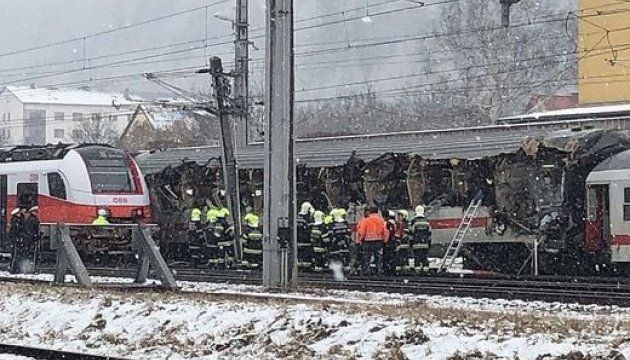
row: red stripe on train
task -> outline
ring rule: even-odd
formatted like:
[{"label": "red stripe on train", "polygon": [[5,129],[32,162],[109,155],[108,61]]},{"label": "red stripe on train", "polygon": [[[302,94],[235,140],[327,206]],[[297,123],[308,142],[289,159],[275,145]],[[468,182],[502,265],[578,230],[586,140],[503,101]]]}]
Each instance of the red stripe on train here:
[{"label": "red stripe on train", "polygon": [[[433,230],[456,230],[459,226],[462,220],[461,218],[446,218],[442,219],[429,219],[429,222]],[[484,217],[482,218],[474,218],[471,224],[471,228],[486,228],[488,220],[488,218]],[[350,224],[350,227],[353,232],[356,232],[357,224]]]},{"label": "red stripe on train", "polygon": [[613,245],[630,245],[630,235],[612,235],[611,238],[610,243],[611,247]]},{"label": "red stripe on train", "polygon": [[[434,230],[454,229],[458,228],[462,220],[461,218],[447,218],[443,219],[430,219],[429,222]],[[487,218],[474,218],[471,223],[471,228],[485,228],[487,225]]]},{"label": "red stripe on train", "polygon": [[[80,224],[90,224],[96,218],[98,209],[103,208],[108,209],[112,218],[127,219],[131,219],[133,211],[138,209],[142,209],[144,215],[144,219],[148,221],[151,217],[151,211],[150,206],[116,205],[104,206],[100,206],[77,204],[64,200],[40,194],[38,195],[39,217],[40,221],[44,223],[56,223],[60,222]],[[17,200],[17,196],[10,194],[7,198],[7,216],[9,222],[10,220],[10,211],[16,207]]]}]

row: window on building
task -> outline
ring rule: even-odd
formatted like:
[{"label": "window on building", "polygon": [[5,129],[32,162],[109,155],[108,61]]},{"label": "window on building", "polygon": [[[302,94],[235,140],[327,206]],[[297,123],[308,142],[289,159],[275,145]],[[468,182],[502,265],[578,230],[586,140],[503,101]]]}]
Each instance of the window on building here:
[{"label": "window on building", "polygon": [[76,113],[76,112],[72,114],[72,117],[73,121],[78,122],[82,121],[83,119],[83,114],[81,113]]},{"label": "window on building", "polygon": [[100,113],[92,113],[91,116],[92,121],[99,122],[97,121],[101,121],[102,117]]},{"label": "window on building", "polygon": [[58,123],[64,121],[65,115],[63,112],[55,112],[54,115],[54,121]]},{"label": "window on building", "polygon": [[624,188],[624,198],[623,213],[623,217],[624,221],[630,221],[630,188]]},{"label": "window on building", "polygon": [[24,143],[29,145],[33,144],[37,144],[37,145],[46,143],[46,110],[41,110],[34,109],[30,110],[25,110],[25,120],[23,125],[24,137]]},{"label": "window on building", "polygon": [[60,139],[61,139],[65,138],[64,129],[55,129],[54,132],[54,137]]},{"label": "window on building", "polygon": [[76,129],[72,131],[72,138],[75,140],[80,140],[82,136],[82,131],[77,129]]},{"label": "window on building", "polygon": [[60,174],[56,172],[48,173],[47,177],[48,181],[49,191],[50,196],[55,197],[61,199],[67,199],[66,190],[65,184]]}]

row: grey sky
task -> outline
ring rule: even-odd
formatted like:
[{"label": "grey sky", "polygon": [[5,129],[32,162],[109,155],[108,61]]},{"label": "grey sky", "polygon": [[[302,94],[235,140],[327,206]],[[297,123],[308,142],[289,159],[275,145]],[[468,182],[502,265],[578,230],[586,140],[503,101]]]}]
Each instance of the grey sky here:
[{"label": "grey sky", "polygon": [[[4,1],[0,13],[0,78],[2,83],[35,83],[39,85],[55,85],[78,81],[83,84],[115,90],[127,88],[145,91],[162,91],[157,87],[138,77],[128,77],[106,81],[98,79],[154,71],[163,71],[205,65],[205,55],[219,54],[228,62],[232,61],[231,28],[230,23],[215,19],[213,15],[218,12],[233,18],[233,2],[209,7],[208,11],[201,10],[118,32],[45,49],[8,56],[1,55],[11,51],[76,38],[157,17],[218,2],[214,0],[22,0],[18,1]],[[298,55],[297,89],[301,89],[409,73],[422,66],[412,58],[406,63],[380,65],[351,67],[353,63],[341,64],[320,64],[333,60],[355,60],[354,64],[364,63],[370,56],[388,54],[407,54],[436,47],[435,41],[424,41],[352,50],[353,46],[371,39],[389,39],[436,31],[441,5],[414,8],[414,3],[403,0],[389,2],[385,0],[297,0],[295,5],[297,16],[296,51]],[[251,57],[260,60],[264,54],[263,26],[264,22],[264,0],[251,0],[251,35],[259,51],[252,50]],[[167,81],[183,86],[201,88],[206,86],[207,80],[202,76],[191,76],[181,79],[178,74]],[[365,90],[357,86],[297,94],[305,97]],[[254,60],[252,64],[253,81],[261,82],[262,62]],[[161,49],[142,51],[117,57],[93,58],[158,46],[166,46]],[[10,71],[6,69],[49,64],[57,62],[70,62],[52,67],[24,69]],[[206,29],[206,17],[209,47],[205,49],[185,50],[193,47],[202,47]],[[106,66],[107,63],[123,61],[136,58],[142,64],[122,63]],[[557,1],[559,10],[566,9],[574,0]],[[45,72],[59,72],[73,71],[67,74],[43,77]],[[307,21],[303,20],[326,14],[331,16]],[[179,46],[167,46],[183,42],[190,42]],[[391,82],[375,86],[392,86]],[[316,26],[330,22],[335,23],[327,26]],[[300,66],[312,63],[308,69]],[[362,19],[369,15],[371,22]],[[336,49],[331,52],[321,51],[326,49]],[[299,56],[307,51],[310,56]],[[427,5],[437,0],[428,0]],[[534,4],[533,0],[523,0]]]}]

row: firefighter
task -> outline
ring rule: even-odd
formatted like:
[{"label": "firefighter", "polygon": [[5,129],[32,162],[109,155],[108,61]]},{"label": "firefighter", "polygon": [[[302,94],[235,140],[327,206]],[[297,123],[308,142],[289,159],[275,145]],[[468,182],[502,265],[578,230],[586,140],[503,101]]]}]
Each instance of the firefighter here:
[{"label": "firefighter", "polygon": [[38,216],[39,206],[32,206],[29,210],[23,225],[24,229],[24,236],[26,252],[27,264],[29,264],[28,269],[22,268],[23,272],[33,272],[38,254],[38,251],[40,239],[40,222]]},{"label": "firefighter", "polygon": [[350,253],[349,246],[352,233],[345,217],[347,212],[343,209],[335,209],[331,212],[334,213],[334,221],[330,229],[329,261],[329,266],[333,271],[337,272],[341,269],[348,271],[350,270]]},{"label": "firefighter", "polygon": [[387,222],[388,238],[384,245],[383,252],[383,270],[384,274],[389,275],[394,275],[396,266],[395,265],[395,257],[396,243],[395,239],[396,221],[396,213],[391,210],[387,212]]},{"label": "firefighter", "polygon": [[97,218],[91,223],[94,225],[108,225],[110,224],[108,220],[108,213],[106,209],[98,209],[97,214]]},{"label": "firefighter", "polygon": [[198,207],[194,207],[191,209],[190,216],[188,238],[188,247],[189,255],[194,266],[202,264],[206,261],[205,247],[206,237],[201,219],[202,217],[202,210]]},{"label": "firefighter", "polygon": [[395,252],[395,263],[396,265],[395,270],[397,273],[408,272],[412,269],[409,260],[413,258],[413,254],[411,250],[408,223],[409,213],[405,210],[400,210],[397,215],[395,234],[396,247]]},{"label": "firefighter", "polygon": [[259,225],[259,217],[252,213],[248,213],[245,217],[246,226],[241,237],[243,249],[243,257],[242,264],[244,268],[248,268],[253,270],[262,268],[263,254],[263,242],[262,244],[263,235]]},{"label": "firefighter", "polygon": [[360,244],[363,248],[362,261],[362,275],[366,275],[372,272],[372,257],[374,260],[377,274],[382,273],[382,254],[384,243],[387,242],[389,237],[386,223],[378,213],[378,209],[374,206],[367,207],[367,217],[361,220],[358,225],[356,242]]},{"label": "firefighter", "polygon": [[19,273],[20,264],[24,259],[24,254],[26,253],[24,237],[24,224],[26,209],[19,207],[11,211],[11,217],[9,233],[9,238],[12,249],[12,258],[10,268],[10,273]]},{"label": "firefighter", "polygon": [[310,228],[313,223],[312,214],[314,213],[314,209],[309,202],[304,202],[301,206],[300,212],[298,214],[296,224],[297,222],[297,226],[298,268],[302,270],[309,269],[312,265],[312,260],[313,256],[312,247],[310,240]]},{"label": "firefighter", "polygon": [[428,269],[428,253],[431,243],[431,227],[425,216],[425,210],[424,206],[420,205],[416,207],[414,216],[409,223],[409,231],[411,250],[413,254],[413,266],[417,272]]},{"label": "firefighter", "polygon": [[314,216],[314,221],[310,228],[310,241],[313,251],[312,270],[319,272],[324,271],[327,267],[327,257],[329,237],[328,228],[327,224],[325,224],[325,214],[320,211],[315,211]]},{"label": "firefighter", "polygon": [[210,259],[213,265],[220,267],[227,268],[231,267],[235,259],[234,256],[234,248],[233,229],[228,220],[229,215],[230,217],[230,211],[224,207],[219,210],[217,216],[217,220],[213,227],[212,242],[216,247],[216,251],[213,258]]}]

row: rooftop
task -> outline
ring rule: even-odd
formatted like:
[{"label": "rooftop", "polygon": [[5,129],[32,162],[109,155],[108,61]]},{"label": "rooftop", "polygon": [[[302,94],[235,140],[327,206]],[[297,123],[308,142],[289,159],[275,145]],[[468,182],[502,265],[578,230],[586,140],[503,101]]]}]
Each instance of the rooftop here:
[{"label": "rooftop", "polygon": [[7,86],[2,92],[8,91],[15,95],[21,102],[26,103],[69,105],[107,106],[131,105],[136,104],[139,100],[135,100],[124,94],[109,93],[76,89],[39,88],[35,88],[18,86]]},{"label": "rooftop", "polygon": [[177,122],[183,122],[187,129],[191,130],[195,127],[196,121],[192,112],[173,108],[165,108],[157,106],[147,106],[141,105],[142,109],[153,127],[158,130],[164,130],[172,127]]}]

